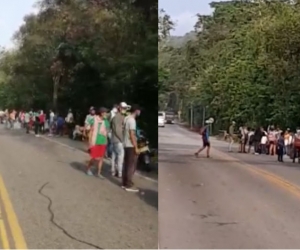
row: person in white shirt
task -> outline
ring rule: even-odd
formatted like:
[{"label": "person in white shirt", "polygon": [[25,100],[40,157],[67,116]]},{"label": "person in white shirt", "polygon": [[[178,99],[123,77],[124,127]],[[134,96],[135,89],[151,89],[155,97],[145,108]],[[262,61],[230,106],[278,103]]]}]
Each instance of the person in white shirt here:
[{"label": "person in white shirt", "polygon": [[117,113],[118,111],[118,105],[114,105],[110,112],[109,120],[112,121],[112,120]]},{"label": "person in white shirt", "polygon": [[268,140],[267,132],[265,131],[263,131],[263,135],[261,139],[261,154],[266,154],[267,152],[267,147],[266,147]]},{"label": "person in white shirt", "polygon": [[124,162],[122,178],[122,185],[125,190],[131,192],[139,192],[139,191],[134,185],[132,181],[133,176],[135,171],[137,157],[139,153],[137,142],[136,133],[136,119],[140,114],[140,109],[137,105],[133,105],[131,108],[130,113],[124,120],[123,141],[125,154],[124,158]]},{"label": "person in white shirt", "polygon": [[254,130],[251,128],[249,128],[248,139],[248,151],[246,152],[251,153],[251,149],[253,145],[254,134]]},{"label": "person in white shirt", "polygon": [[55,114],[54,113],[51,109],[49,112],[49,136],[52,136],[53,135],[54,127]]},{"label": "person in white shirt", "polygon": [[284,134],[284,153],[289,156],[290,155],[291,143],[291,132],[289,128],[287,128]]},{"label": "person in white shirt", "polygon": [[65,119],[67,125],[68,133],[69,137],[72,138],[73,134],[74,120],[74,116],[71,109],[69,109],[67,116]]},{"label": "person in white shirt", "polygon": [[2,110],[0,110],[0,124],[3,124],[4,116],[5,116],[5,112]]},{"label": "person in white shirt", "polygon": [[71,109],[69,109],[67,116],[65,120],[67,123],[73,123],[74,121],[74,117]]},{"label": "person in white shirt", "polygon": [[79,126],[80,125],[76,125],[74,130],[73,133],[73,140],[76,140],[76,138],[81,137],[82,141],[83,139],[83,134],[84,128]]}]

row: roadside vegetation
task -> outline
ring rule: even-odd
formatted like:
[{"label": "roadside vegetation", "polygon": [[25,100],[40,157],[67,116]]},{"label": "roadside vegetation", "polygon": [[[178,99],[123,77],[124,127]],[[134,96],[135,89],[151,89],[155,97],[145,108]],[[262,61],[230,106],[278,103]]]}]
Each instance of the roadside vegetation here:
[{"label": "roadside vegetation", "polygon": [[[159,56],[160,82],[160,107],[170,106],[182,112],[182,120],[190,121],[191,106],[193,108],[194,118],[193,125],[202,124],[204,107],[206,117],[211,116],[215,118],[215,130],[227,128],[231,120],[251,126],[274,124],[284,127],[295,127],[300,125],[300,6],[300,2],[279,0],[267,1],[260,0],[248,1],[212,2],[211,6],[214,10],[213,14],[209,16],[198,15],[198,21],[195,25],[195,35],[180,46],[174,46],[174,40],[170,44],[169,32],[165,32],[164,38],[160,45]],[[160,13],[164,31],[169,31],[175,26],[167,13]]]},{"label": "roadside vegetation", "polygon": [[158,17],[157,3],[140,0],[131,1],[111,0],[80,0],[76,1],[66,0],[43,0],[38,2],[39,10],[38,14],[30,14],[24,18],[24,23],[15,34],[13,39],[17,47],[11,50],[2,49],[0,60],[0,107],[12,109],[41,109],[45,110],[53,109],[59,112],[66,113],[68,109],[72,107],[78,121],[82,121],[87,113],[90,106],[104,106],[111,108],[114,103],[125,101],[130,104],[136,103],[143,107],[143,112],[141,118],[141,127],[144,128],[155,145],[157,138],[157,22]]}]

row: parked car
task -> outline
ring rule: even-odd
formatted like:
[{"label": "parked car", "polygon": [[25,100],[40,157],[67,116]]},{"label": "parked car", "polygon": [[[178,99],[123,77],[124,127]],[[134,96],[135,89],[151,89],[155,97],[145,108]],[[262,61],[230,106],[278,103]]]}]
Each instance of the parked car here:
[{"label": "parked car", "polygon": [[165,127],[165,117],[164,112],[158,112],[158,127]]}]

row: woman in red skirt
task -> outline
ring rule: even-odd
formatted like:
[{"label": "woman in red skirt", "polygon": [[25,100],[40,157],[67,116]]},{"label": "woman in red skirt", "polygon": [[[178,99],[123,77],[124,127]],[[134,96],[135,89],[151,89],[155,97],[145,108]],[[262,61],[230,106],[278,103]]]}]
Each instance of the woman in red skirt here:
[{"label": "woman in red skirt", "polygon": [[101,178],[104,178],[101,174],[104,156],[105,156],[107,141],[107,136],[109,128],[109,123],[107,119],[106,120],[107,114],[107,109],[105,108],[100,108],[98,113],[94,118],[89,121],[91,129],[89,141],[89,149],[90,159],[87,166],[87,175],[93,175],[91,168],[94,161],[94,160],[99,159],[97,176]]}]

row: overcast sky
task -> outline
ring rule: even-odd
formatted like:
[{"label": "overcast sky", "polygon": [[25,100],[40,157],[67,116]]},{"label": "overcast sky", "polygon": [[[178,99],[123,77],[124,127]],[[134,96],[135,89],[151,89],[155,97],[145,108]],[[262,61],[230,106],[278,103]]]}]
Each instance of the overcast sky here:
[{"label": "overcast sky", "polygon": [[0,46],[11,47],[12,45],[11,38],[12,36],[18,29],[23,22],[23,18],[26,14],[30,14],[31,13],[35,10],[33,6],[34,4],[37,0],[0,0],[1,4],[0,11]]},{"label": "overcast sky", "polygon": [[[178,35],[183,35],[193,29],[193,27],[196,21],[196,13],[209,14],[213,11],[209,7],[209,3],[213,0],[159,0],[160,8],[163,8],[172,18],[176,23],[176,29],[171,34]],[[35,12],[34,5],[37,0],[1,0],[0,17],[0,46],[10,47],[12,46],[11,37],[18,29],[23,22],[23,17],[28,14]]]},{"label": "overcast sky", "polygon": [[200,13],[201,14],[211,14],[212,12],[208,4],[214,0],[159,0],[159,5],[160,9],[164,9],[172,18],[172,20],[176,22],[176,30],[172,31],[172,35],[183,35],[188,32],[192,30],[194,25],[197,21],[196,14]]}]

